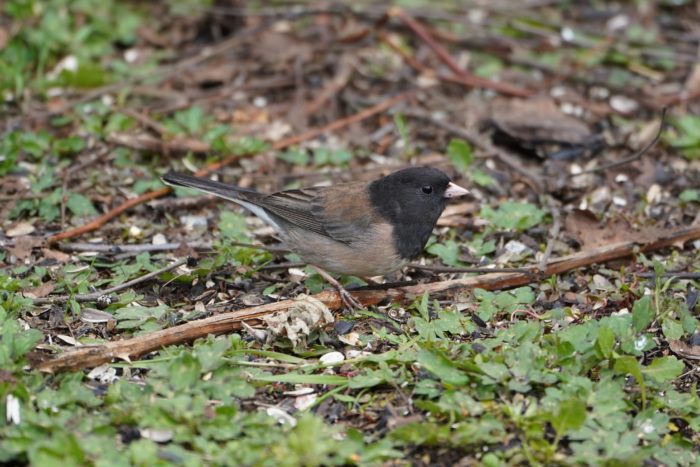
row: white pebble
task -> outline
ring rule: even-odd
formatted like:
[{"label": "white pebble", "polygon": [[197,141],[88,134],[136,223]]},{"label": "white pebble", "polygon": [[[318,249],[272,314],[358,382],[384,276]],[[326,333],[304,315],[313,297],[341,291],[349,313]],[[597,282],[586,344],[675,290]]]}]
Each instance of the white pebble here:
[{"label": "white pebble", "polygon": [[568,27],[564,27],[561,31],[561,36],[563,40],[569,42],[574,40],[575,38],[575,34],[574,30]]},{"label": "white pebble", "polygon": [[327,365],[339,363],[345,360],[345,356],[339,352],[335,351],[324,354],[319,360],[321,364]]},{"label": "white pebble", "polygon": [[646,196],[647,202],[652,204],[656,204],[660,202],[662,198],[662,189],[660,185],[655,183],[651,185],[651,186],[647,192]]},{"label": "white pebble", "polygon": [[140,54],[138,50],[134,48],[133,48],[126,50],[124,53],[124,60],[128,63],[133,63],[138,59]]},{"label": "white pebble", "polygon": [[142,236],[143,233],[142,229],[135,225],[132,225],[129,230],[129,236],[137,238]]},{"label": "white pebble", "polygon": [[639,108],[639,104],[634,100],[625,96],[615,95],[610,98],[609,104],[614,110],[623,114],[629,114],[635,111]]},{"label": "white pebble", "polygon": [[627,205],[627,200],[623,197],[617,196],[613,196],[612,200],[614,204],[618,206],[623,207]]},{"label": "white pebble", "polygon": [[293,428],[297,423],[295,418],[290,415],[285,411],[279,408],[275,407],[268,407],[266,410],[267,415],[275,419],[279,423],[283,425],[288,425]]},{"label": "white pebble", "polygon": [[154,235],[152,239],[152,244],[155,245],[162,245],[167,243],[167,239],[166,238],[162,233],[157,233],[159,234]]}]

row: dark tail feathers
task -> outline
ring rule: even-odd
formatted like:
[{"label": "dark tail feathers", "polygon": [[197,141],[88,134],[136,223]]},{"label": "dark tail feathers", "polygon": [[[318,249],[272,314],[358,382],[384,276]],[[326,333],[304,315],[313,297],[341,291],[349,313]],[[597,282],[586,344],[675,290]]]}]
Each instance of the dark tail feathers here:
[{"label": "dark tail feathers", "polygon": [[169,172],[162,177],[163,182],[169,185],[193,188],[216,196],[234,201],[241,200],[248,200],[246,194],[253,194],[254,192],[230,185],[204,178],[197,177],[175,172]]}]

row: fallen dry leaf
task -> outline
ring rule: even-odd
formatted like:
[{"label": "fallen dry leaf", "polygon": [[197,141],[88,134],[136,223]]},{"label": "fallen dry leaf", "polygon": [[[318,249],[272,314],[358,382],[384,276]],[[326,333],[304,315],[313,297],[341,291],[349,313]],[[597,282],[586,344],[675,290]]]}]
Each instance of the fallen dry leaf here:
[{"label": "fallen dry leaf", "polygon": [[45,282],[39,286],[29,289],[24,292],[24,295],[29,298],[40,298],[48,296],[54,289],[55,287],[54,283],[50,282]]},{"label": "fallen dry leaf", "polygon": [[684,90],[687,95],[694,95],[700,92],[700,62],[694,65],[692,72],[688,76],[684,84]]},{"label": "fallen dry leaf", "polygon": [[60,334],[57,334],[56,337],[57,338],[70,345],[75,346],[81,346],[82,344],[74,338],[71,336],[64,335]]},{"label": "fallen dry leaf", "polygon": [[24,236],[20,236],[15,239],[14,246],[9,248],[10,254],[14,256],[21,261],[25,259],[30,257],[32,252],[33,248],[40,246],[44,241],[40,238],[36,237]]},{"label": "fallen dry leaf", "polygon": [[288,66],[289,62],[296,60],[301,60],[306,63],[311,57],[312,51],[311,46],[307,43],[300,41],[291,35],[268,30],[266,33],[262,34],[256,43],[256,47],[252,51],[261,61],[270,65],[274,68],[282,68]]},{"label": "fallen dry leaf", "polygon": [[672,351],[678,355],[682,357],[694,360],[700,360],[700,345],[691,345],[686,343],[681,340],[669,340],[669,346]]},{"label": "fallen dry leaf", "polygon": [[303,294],[294,299],[297,303],[287,311],[267,316],[261,318],[275,335],[282,336],[286,336],[296,346],[299,341],[305,336],[309,334],[315,329],[330,323],[334,322],[334,318],[327,306],[320,301],[312,297]]},{"label": "fallen dry leaf", "polygon": [[52,259],[57,261],[61,263],[67,263],[70,259],[70,255],[67,254],[60,251],[46,248],[45,247],[42,251],[43,256],[48,259]]},{"label": "fallen dry leaf", "polygon": [[12,238],[32,234],[35,230],[34,225],[28,222],[19,222],[6,231],[6,235]]},{"label": "fallen dry leaf", "polygon": [[571,212],[565,219],[565,229],[568,234],[581,245],[581,250],[588,250],[614,244],[633,240],[640,243],[646,243],[656,239],[669,230],[654,226],[645,226],[636,229],[623,219],[615,219],[606,222],[599,220],[590,210],[577,210]]},{"label": "fallen dry leaf", "polygon": [[563,113],[553,100],[546,98],[537,98],[533,99],[499,99],[491,106],[490,120],[502,131],[514,139],[531,143],[552,142],[557,142],[575,145],[584,144],[591,138],[592,134],[587,125],[581,121]]}]

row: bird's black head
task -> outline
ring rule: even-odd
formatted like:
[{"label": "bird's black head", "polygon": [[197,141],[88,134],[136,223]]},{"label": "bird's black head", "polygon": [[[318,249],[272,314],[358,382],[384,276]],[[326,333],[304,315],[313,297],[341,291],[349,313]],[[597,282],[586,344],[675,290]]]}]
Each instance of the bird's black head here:
[{"label": "bird's black head", "polygon": [[421,253],[438,219],[445,207],[448,198],[462,195],[469,192],[452,183],[447,175],[439,170],[427,167],[415,167],[400,170],[370,184],[369,189],[370,199],[374,208],[393,226],[395,246],[399,255],[405,259],[415,258]]}]

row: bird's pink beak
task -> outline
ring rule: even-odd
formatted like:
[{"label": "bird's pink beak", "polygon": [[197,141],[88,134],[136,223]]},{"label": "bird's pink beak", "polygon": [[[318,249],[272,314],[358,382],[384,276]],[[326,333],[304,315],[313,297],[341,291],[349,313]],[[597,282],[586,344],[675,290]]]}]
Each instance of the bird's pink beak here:
[{"label": "bird's pink beak", "polygon": [[468,190],[457,185],[451,182],[448,185],[444,195],[445,198],[453,198],[471,194]]}]

